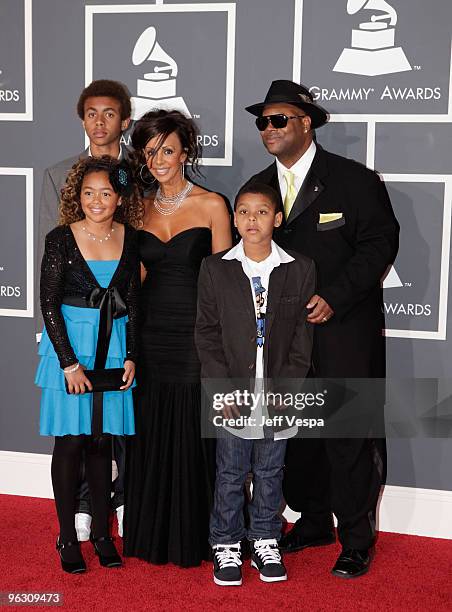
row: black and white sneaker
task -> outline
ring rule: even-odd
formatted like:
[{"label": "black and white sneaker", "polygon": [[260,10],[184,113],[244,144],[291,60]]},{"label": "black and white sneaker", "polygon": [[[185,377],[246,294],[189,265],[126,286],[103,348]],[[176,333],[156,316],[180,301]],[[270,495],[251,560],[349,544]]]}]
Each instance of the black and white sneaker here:
[{"label": "black and white sneaker", "polygon": [[251,566],[259,570],[261,580],[265,582],[274,582],[287,580],[287,572],[282,560],[277,541],[276,539],[259,539],[251,542]]},{"label": "black and white sneaker", "polygon": [[232,545],[217,545],[213,546],[214,562],[214,583],[221,586],[238,586],[242,585],[242,578],[241,567],[242,563],[241,558],[241,550],[240,543]]}]

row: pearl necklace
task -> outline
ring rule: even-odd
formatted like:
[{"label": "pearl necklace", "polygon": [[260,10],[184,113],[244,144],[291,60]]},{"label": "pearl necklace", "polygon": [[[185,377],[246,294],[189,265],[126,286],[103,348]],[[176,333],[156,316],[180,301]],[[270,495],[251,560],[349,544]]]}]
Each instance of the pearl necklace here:
[{"label": "pearl necklace", "polygon": [[84,226],[82,226],[82,230],[87,233],[89,239],[90,239],[97,242],[102,243],[111,239],[111,234],[116,230],[112,227],[109,233],[103,238],[99,238],[97,237],[93,234]]},{"label": "pearl necklace", "polygon": [[[157,211],[161,214],[166,216],[172,214],[179,209],[183,202],[193,189],[193,183],[187,180],[184,188],[178,193],[172,196],[164,196],[159,185],[153,203]],[[166,206],[162,206],[163,203]]]}]

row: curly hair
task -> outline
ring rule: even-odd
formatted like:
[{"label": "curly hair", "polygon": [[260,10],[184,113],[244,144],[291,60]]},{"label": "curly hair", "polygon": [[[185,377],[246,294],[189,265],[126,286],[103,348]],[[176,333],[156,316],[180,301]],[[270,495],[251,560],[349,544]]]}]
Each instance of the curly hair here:
[{"label": "curly hair", "polygon": [[134,150],[133,161],[135,168],[136,176],[139,176],[139,168],[146,163],[144,153],[144,149],[149,140],[158,135],[158,145],[154,154],[155,155],[167,137],[172,133],[176,133],[179,138],[183,148],[187,155],[187,163],[189,164],[194,175],[201,175],[199,168],[199,160],[202,154],[202,148],[198,138],[199,134],[199,130],[197,124],[190,118],[175,110],[170,111],[164,110],[151,111],[142,116],[135,124],[131,139],[131,142]]},{"label": "curly hair", "polygon": [[92,81],[82,92],[77,103],[77,113],[80,119],[84,120],[84,107],[86,99],[90,97],[109,97],[118,101],[120,105],[120,114],[122,120],[130,118],[131,114],[131,108],[130,93],[124,84],[117,81],[105,79]]},{"label": "curly hair", "polygon": [[[98,158],[90,157],[80,160],[73,166],[66,179],[66,186],[62,189],[59,210],[59,225],[68,225],[85,218],[82,208],[80,198],[83,180],[87,175],[96,172],[105,172],[108,176],[113,191],[121,196],[121,206],[117,207],[113,219],[120,223],[127,223],[133,227],[138,228],[143,226],[144,206],[139,195],[137,186],[133,180],[130,168],[126,162],[115,159],[107,155]],[[114,180],[115,175],[121,173],[121,181]],[[127,177],[124,183],[124,176]]]}]

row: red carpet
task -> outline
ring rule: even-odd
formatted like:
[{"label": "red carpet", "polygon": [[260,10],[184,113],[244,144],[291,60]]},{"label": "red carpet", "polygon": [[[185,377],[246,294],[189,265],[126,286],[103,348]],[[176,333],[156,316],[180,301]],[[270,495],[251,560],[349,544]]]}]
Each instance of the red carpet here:
[{"label": "red carpet", "polygon": [[[61,609],[75,611],[159,610],[163,612],[183,610],[214,610],[220,612],[237,610],[262,611],[289,610],[316,612],[365,610],[376,611],[452,611],[452,545],[450,541],[382,533],[379,538],[376,557],[369,574],[355,580],[342,580],[331,576],[329,572],[339,551],[338,545],[305,551],[284,557],[290,578],[286,583],[264,584],[246,560],[244,567],[244,586],[236,588],[220,588],[212,583],[210,563],[191,570],[182,570],[174,566],[152,566],[134,559],[126,559],[124,569],[108,570],[100,567],[89,543],[82,545],[89,571],[85,575],[71,576],[61,571],[54,543],[58,531],[53,501],[47,500],[0,495],[1,534],[0,545],[0,592],[63,592],[64,604],[62,608],[39,607],[39,609]],[[4,610],[22,609],[8,607]]]}]

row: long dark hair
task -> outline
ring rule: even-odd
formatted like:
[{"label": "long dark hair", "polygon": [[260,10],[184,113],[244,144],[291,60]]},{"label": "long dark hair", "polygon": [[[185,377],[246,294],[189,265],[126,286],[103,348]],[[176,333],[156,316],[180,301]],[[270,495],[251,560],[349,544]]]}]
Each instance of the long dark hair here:
[{"label": "long dark hair", "polygon": [[134,162],[137,169],[137,181],[139,176],[139,170],[146,162],[143,151],[150,139],[158,136],[158,142],[154,156],[170,133],[176,133],[187,156],[186,164],[190,165],[193,175],[201,175],[199,168],[199,160],[202,154],[202,148],[198,138],[199,134],[199,129],[195,122],[178,111],[155,110],[157,111],[151,111],[142,116],[135,124],[131,139],[131,142],[134,149]]}]

